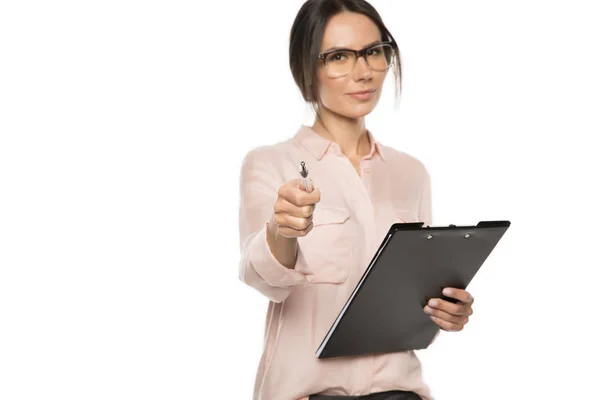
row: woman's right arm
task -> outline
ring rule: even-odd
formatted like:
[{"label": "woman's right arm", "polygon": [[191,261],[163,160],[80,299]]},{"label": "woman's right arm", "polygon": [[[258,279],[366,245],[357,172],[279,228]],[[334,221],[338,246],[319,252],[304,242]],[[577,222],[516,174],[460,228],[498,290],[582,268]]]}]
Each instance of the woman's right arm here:
[{"label": "woman's right arm", "polygon": [[268,164],[268,158],[261,155],[261,149],[254,149],[247,154],[242,163],[240,178],[240,196],[239,219],[241,259],[239,265],[239,277],[241,281],[256,289],[272,301],[277,303],[281,302],[290,295],[294,286],[307,283],[305,275],[295,270],[296,264],[301,261],[297,238],[290,238],[279,235],[274,219],[274,206],[278,196],[279,182],[272,166]]}]

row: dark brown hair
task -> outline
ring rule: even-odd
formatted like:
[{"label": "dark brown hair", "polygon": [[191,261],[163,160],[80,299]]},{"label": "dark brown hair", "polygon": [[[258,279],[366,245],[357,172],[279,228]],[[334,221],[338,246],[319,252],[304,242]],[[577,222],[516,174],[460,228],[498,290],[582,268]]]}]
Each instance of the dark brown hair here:
[{"label": "dark brown hair", "polygon": [[381,34],[382,41],[391,41],[395,51],[392,67],[395,76],[396,100],[398,100],[401,92],[401,66],[399,49],[392,35],[385,26],[379,14],[371,4],[364,0],[307,0],[297,14],[291,29],[289,49],[289,59],[292,75],[305,101],[311,104],[316,113],[321,101],[318,90],[318,57],[326,26],[330,19],[337,14],[346,11],[358,13],[367,16],[376,24]]}]

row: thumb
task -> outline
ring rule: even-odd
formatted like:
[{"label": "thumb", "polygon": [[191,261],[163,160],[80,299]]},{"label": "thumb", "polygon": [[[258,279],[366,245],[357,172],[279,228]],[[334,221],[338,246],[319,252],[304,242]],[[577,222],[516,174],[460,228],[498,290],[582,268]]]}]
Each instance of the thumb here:
[{"label": "thumb", "polygon": [[[299,185],[298,186],[300,189],[301,190],[308,192],[308,191],[304,183],[304,179],[302,178],[298,178]],[[314,190],[315,188],[315,186],[313,180],[310,178],[307,179],[309,180],[311,185],[311,189]]]}]

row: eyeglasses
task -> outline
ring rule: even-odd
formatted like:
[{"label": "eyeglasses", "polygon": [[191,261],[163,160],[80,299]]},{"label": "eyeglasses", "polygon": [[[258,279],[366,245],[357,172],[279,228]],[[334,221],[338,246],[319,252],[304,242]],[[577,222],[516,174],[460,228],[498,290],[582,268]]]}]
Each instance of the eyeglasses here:
[{"label": "eyeglasses", "polygon": [[390,67],[394,51],[394,47],[391,42],[381,42],[361,50],[343,49],[337,49],[321,53],[317,57],[323,61],[329,77],[341,77],[350,73],[354,68],[359,57],[364,57],[368,65],[372,70],[380,72],[386,71]]}]

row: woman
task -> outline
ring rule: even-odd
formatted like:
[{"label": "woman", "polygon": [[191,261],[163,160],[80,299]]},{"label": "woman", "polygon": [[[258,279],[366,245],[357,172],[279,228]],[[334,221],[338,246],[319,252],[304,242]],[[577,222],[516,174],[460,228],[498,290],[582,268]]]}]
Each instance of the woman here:
[{"label": "woman", "polygon": [[[398,90],[400,79],[400,58],[396,43],[374,8],[364,0],[309,0],[301,8],[292,27],[290,41],[290,65],[293,76],[305,100],[314,106],[316,118],[312,127],[302,125],[294,136],[285,141],[251,150],[244,158],[241,175],[240,231],[241,250],[240,279],[270,299],[266,320],[265,345],[255,382],[254,400],[338,399],[432,399],[430,391],[422,379],[420,362],[412,351],[379,355],[318,359],[315,351],[364,271],[391,223],[420,221],[432,225],[430,176],[422,163],[412,156],[379,143],[365,126],[365,117],[378,103],[383,83],[390,66],[394,69]],[[434,298],[423,310],[445,331],[462,330],[472,312],[473,297],[464,290],[446,288],[443,293],[458,300],[457,304]],[[316,189],[310,191],[299,178],[298,167],[304,160]]]}]

